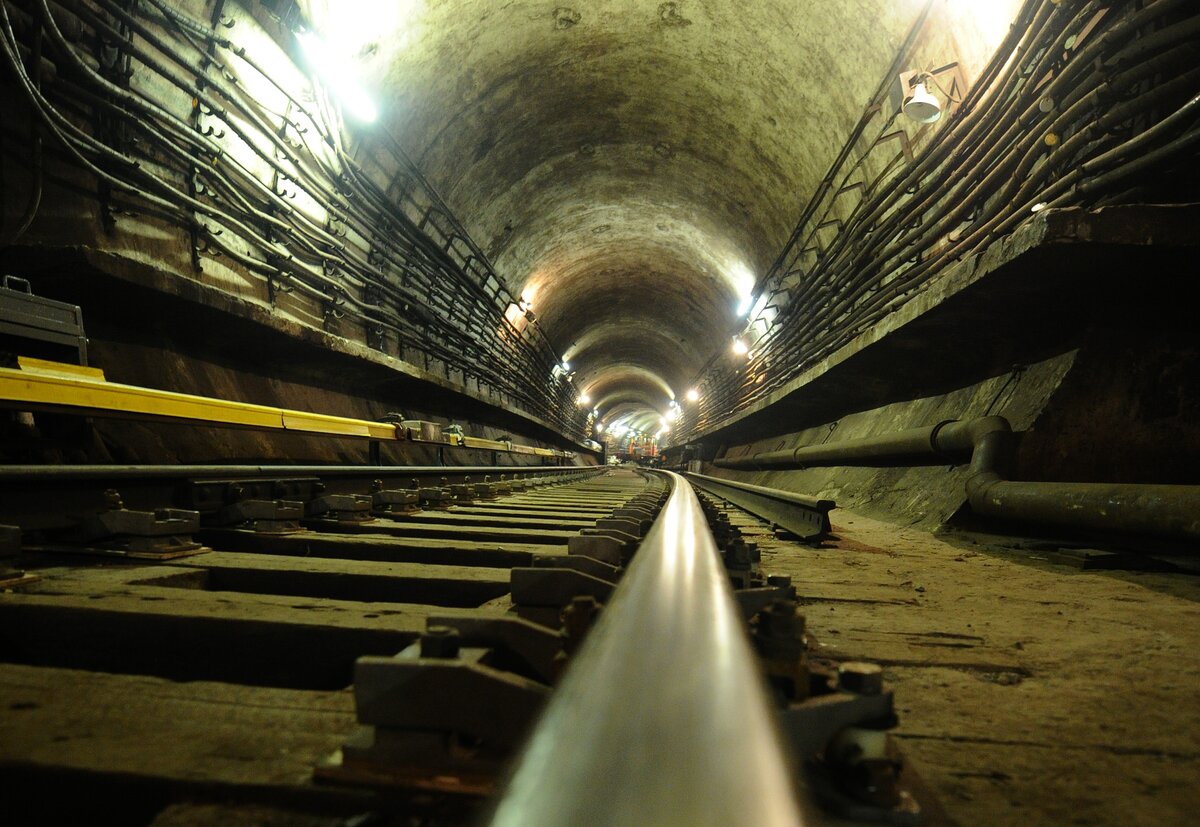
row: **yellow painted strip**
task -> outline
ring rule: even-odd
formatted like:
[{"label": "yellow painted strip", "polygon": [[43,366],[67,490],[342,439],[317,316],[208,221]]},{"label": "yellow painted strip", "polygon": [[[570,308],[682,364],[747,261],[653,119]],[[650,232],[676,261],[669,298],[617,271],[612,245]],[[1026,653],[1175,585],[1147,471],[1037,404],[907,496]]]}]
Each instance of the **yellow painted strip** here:
[{"label": "yellow painted strip", "polygon": [[190,420],[207,424],[236,426],[275,430],[293,430],[319,434],[396,440],[395,427],[387,424],[284,409],[85,379],[10,369],[0,369],[0,402],[10,406],[15,403],[37,407],[72,408],[103,414]]},{"label": "yellow painted strip", "polygon": [[463,436],[463,446],[468,448],[492,450],[508,451],[508,443],[495,440],[468,436]]},{"label": "yellow painted strip", "polygon": [[23,356],[17,356],[18,367],[23,371],[45,375],[58,376],[65,378],[76,378],[102,382],[106,381],[104,371],[98,368],[58,362]]},{"label": "yellow painted strip", "polygon": [[[20,369],[0,368],[0,407],[69,408],[94,415],[145,417],[195,421],[201,424],[299,432],[390,441],[404,439],[403,430],[393,423],[384,423],[243,403],[107,382],[101,370],[19,357]],[[498,441],[464,436],[461,444],[466,447],[548,457],[571,455],[549,449]]]},{"label": "yellow painted strip", "polygon": [[361,437],[370,437],[370,432],[365,421],[305,412],[281,410],[283,427],[288,430]]},{"label": "yellow painted strip", "polygon": [[218,423],[277,429],[282,427],[281,411],[277,409],[111,383],[31,373],[22,370],[0,369],[0,398],[6,402],[17,402],[47,406],[80,408],[103,412],[210,421]]},{"label": "yellow painted strip", "polygon": [[394,441],[402,439],[397,426],[393,423],[375,422],[366,421],[369,435],[372,439],[383,440],[390,440]]}]

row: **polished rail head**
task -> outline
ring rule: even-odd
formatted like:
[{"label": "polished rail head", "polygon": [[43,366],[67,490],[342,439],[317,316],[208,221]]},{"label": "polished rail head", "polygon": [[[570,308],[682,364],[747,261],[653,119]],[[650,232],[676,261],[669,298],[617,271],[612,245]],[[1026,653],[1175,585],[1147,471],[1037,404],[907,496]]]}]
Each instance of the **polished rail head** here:
[{"label": "polished rail head", "polygon": [[691,485],[671,472],[672,493],[607,607],[580,650],[525,747],[490,820],[497,827],[607,825],[744,825],[797,827],[808,822],[797,801],[794,768],[787,758],[760,672],[732,596],[730,582]]}]

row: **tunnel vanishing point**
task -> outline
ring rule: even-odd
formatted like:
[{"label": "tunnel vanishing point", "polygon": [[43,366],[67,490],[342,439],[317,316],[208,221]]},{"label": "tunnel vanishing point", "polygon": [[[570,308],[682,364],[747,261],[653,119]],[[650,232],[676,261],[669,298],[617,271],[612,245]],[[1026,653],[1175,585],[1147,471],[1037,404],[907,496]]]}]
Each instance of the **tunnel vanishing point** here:
[{"label": "tunnel vanishing point", "polygon": [[1200,338],[1193,290],[1200,271],[1200,12],[1193,0],[594,0],[0,0],[0,777],[12,823],[255,824],[1062,824],[1188,823],[1200,803]]}]

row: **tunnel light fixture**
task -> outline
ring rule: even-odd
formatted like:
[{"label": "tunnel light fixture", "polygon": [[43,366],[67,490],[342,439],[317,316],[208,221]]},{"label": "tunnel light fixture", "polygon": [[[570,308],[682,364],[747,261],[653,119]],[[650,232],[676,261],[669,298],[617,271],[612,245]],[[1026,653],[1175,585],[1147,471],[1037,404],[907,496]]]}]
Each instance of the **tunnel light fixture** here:
[{"label": "tunnel light fixture", "polygon": [[296,38],[310,66],[335,94],[343,109],[355,119],[363,123],[372,123],[378,118],[378,111],[373,101],[348,68],[349,61],[334,55],[321,38],[314,31],[301,31],[296,33]]},{"label": "tunnel light fixture", "polygon": [[729,275],[735,289],[737,298],[736,313],[737,317],[743,317],[749,313],[754,303],[753,291],[756,284],[756,278],[749,268],[743,262],[736,262],[729,268]]},{"label": "tunnel light fixture", "polygon": [[749,353],[749,347],[743,339],[739,337],[734,337],[732,344],[732,351],[738,355],[745,355]]},{"label": "tunnel light fixture", "polygon": [[603,433],[604,429],[604,424],[598,421],[595,426],[595,430],[597,434]]},{"label": "tunnel light fixture", "polygon": [[746,294],[741,298],[736,310],[736,315],[739,317],[743,317],[747,315],[751,309],[754,298],[752,294]]},{"label": "tunnel light fixture", "polygon": [[695,388],[690,388],[686,393],[686,397],[687,401],[691,402],[695,402],[699,400],[699,391]]},{"label": "tunnel light fixture", "polygon": [[591,397],[587,393],[583,393],[579,398],[578,402],[580,406],[588,406],[591,402]]},{"label": "tunnel light fixture", "polygon": [[664,417],[664,421],[673,421],[677,418],[678,414],[677,409],[673,408],[669,408]]},{"label": "tunnel light fixture", "polygon": [[966,83],[958,62],[952,62],[934,69],[921,69],[900,73],[899,78],[901,94],[901,111],[909,118],[919,123],[932,123],[939,120],[943,111],[942,101],[931,93],[930,87],[935,88],[949,103],[962,103],[962,90]]},{"label": "tunnel light fixture", "polygon": [[941,117],[941,104],[928,90],[924,82],[917,82],[913,88],[912,94],[903,102],[902,109],[905,115],[911,119],[920,123],[934,123]]}]

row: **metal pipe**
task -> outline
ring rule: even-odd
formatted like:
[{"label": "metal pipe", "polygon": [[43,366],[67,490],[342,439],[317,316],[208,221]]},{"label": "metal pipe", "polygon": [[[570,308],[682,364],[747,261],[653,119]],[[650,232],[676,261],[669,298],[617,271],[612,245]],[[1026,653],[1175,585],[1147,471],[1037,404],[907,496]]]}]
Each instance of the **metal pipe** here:
[{"label": "metal pipe", "polygon": [[714,464],[724,468],[775,469],[798,469],[827,466],[858,466],[875,467],[893,465],[942,464],[953,460],[970,458],[976,440],[985,433],[993,431],[1009,431],[1009,425],[1003,417],[993,416],[964,422],[949,420],[934,425],[910,429],[886,435],[754,454],[749,456],[717,459]]},{"label": "metal pipe", "polygon": [[1009,443],[1004,433],[984,433],[979,436],[972,458],[966,487],[971,508],[977,514],[1032,523],[1044,523],[1085,530],[1127,532],[1200,541],[1200,486],[1141,484],[1050,482],[1015,482],[1005,480],[996,469],[1009,452]]},{"label": "metal pipe", "polygon": [[1008,481],[1000,473],[1011,452],[1011,429],[1005,417],[991,416],[965,421],[949,421],[881,436],[717,460],[717,467],[759,470],[854,466],[877,467],[940,464],[971,459],[965,493],[974,513],[997,518],[1095,531],[1111,531],[1200,540],[1200,486],[1136,484]]},{"label": "metal pipe", "polygon": [[577,654],[526,745],[490,819],[496,827],[576,825],[802,825],[809,822],[796,799],[793,774],[744,627],[732,598],[731,587],[694,492],[679,475],[668,472],[673,491],[597,624]]}]

